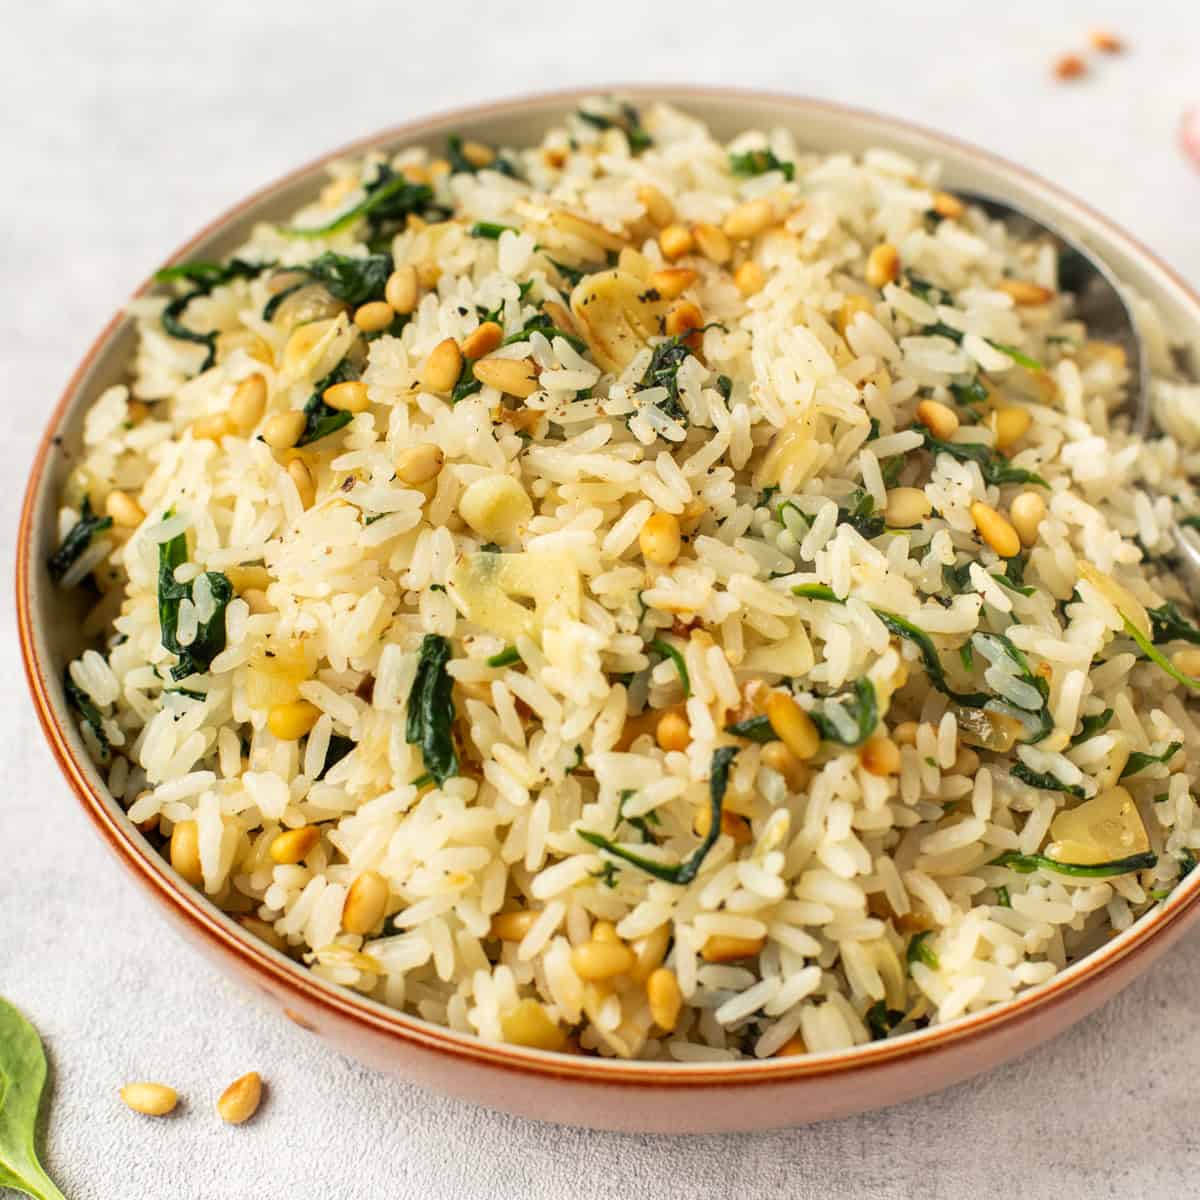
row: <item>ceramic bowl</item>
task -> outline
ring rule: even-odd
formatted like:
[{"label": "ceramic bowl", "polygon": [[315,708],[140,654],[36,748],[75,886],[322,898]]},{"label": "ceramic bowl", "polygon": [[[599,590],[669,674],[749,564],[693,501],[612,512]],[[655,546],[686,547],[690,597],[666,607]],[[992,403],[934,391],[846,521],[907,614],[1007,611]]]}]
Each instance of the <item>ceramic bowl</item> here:
[{"label": "ceramic bowl", "polygon": [[[244,931],[180,878],[128,820],[89,758],[65,703],[61,682],[64,666],[81,648],[79,612],[69,596],[52,587],[44,565],[55,540],[56,497],[80,440],[84,412],[103,388],[122,380],[135,340],[133,321],[119,312],[103,330],[71,378],[50,419],[29,479],[19,533],[16,588],[20,639],[33,700],[54,754],[89,817],[137,884],[148,891],[179,930],[227,972],[266,996],[282,1013],[331,1045],[383,1071],[490,1106],[550,1121],[633,1131],[743,1130],[809,1122],[892,1104],[947,1086],[1032,1048],[1087,1016],[1162,954],[1200,913],[1200,870],[1162,906],[1071,968],[1010,1002],[938,1026],[845,1052],[753,1062],[688,1064],[630,1062],[561,1055],[490,1043],[405,1015],[320,980]],[[992,155],[891,118],[798,97],[726,90],[622,87],[637,102],[670,101],[710,123],[721,138],[750,127],[788,126],[813,151],[858,151],[877,145],[943,163],[945,184],[1007,197],[1078,237],[1104,257],[1119,276],[1156,304],[1170,329],[1200,348],[1200,299],[1162,263],[1127,235],[1057,188]],[[186,243],[171,260],[210,259],[234,250],[254,222],[281,218],[315,196],[327,160],[377,146],[392,150],[416,143],[441,144],[451,131],[488,142],[518,145],[530,141],[576,106],[582,91],[515,99],[412,121],[327,155],[254,194]]]}]

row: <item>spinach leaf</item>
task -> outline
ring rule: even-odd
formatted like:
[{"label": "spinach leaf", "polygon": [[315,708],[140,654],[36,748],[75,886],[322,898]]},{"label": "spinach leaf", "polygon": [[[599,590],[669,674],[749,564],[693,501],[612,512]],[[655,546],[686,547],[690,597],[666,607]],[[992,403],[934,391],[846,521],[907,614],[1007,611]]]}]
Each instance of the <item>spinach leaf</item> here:
[{"label": "spinach leaf", "polygon": [[1022,762],[1015,762],[1010,767],[1010,775],[1032,787],[1042,790],[1062,792],[1082,799],[1086,797],[1085,789],[1078,785],[1069,785],[1064,783],[1051,773],[1037,773]]},{"label": "spinach leaf", "polygon": [[161,645],[178,657],[178,663],[170,670],[171,678],[177,681],[207,671],[213,659],[226,647],[225,612],[234,595],[234,589],[226,576],[218,572],[205,572],[215,605],[214,612],[208,620],[200,623],[196,636],[188,646],[179,644],[177,633],[180,604],[184,598],[191,599],[196,581],[181,584],[175,580],[175,570],[188,561],[186,532],[159,545],[158,600]]},{"label": "spinach leaf", "polygon": [[690,680],[688,670],[683,655],[679,650],[663,639],[656,638],[649,643],[649,648],[664,658],[669,658],[673,662],[682,684],[685,697],[691,697]]},{"label": "spinach leaf", "polygon": [[866,1012],[864,1018],[874,1040],[885,1039],[891,1032],[904,1018],[905,1014],[900,1011],[888,1009],[884,1000],[878,1000]]},{"label": "spinach leaf", "polygon": [[1148,611],[1151,620],[1153,640],[1157,644],[1177,639],[1200,645],[1200,628],[1186,619],[1172,600],[1159,607]]},{"label": "spinach leaf", "polygon": [[491,222],[478,221],[473,224],[469,231],[469,236],[491,240],[498,240],[502,233],[506,231],[518,232],[515,227],[507,225]]},{"label": "spinach leaf", "polygon": [[463,173],[476,174],[481,170],[490,170],[511,178],[520,178],[516,166],[509,160],[498,153],[490,163],[481,166],[473,163],[463,154],[463,140],[460,134],[451,134],[447,139],[447,155],[453,173]]},{"label": "spinach leaf", "polygon": [[989,396],[987,389],[977,376],[965,384],[951,383],[950,390],[956,402],[961,406],[970,409],[974,405],[986,403]]},{"label": "spinach leaf", "polygon": [[851,495],[849,506],[838,506],[838,524],[847,524],[854,528],[865,540],[871,540],[884,532],[885,520],[882,514],[876,514],[874,499],[870,493],[857,488]]},{"label": "spinach leaf", "polygon": [[625,815],[624,810],[627,803],[636,793],[634,789],[623,789],[620,794],[617,817],[613,832],[619,829],[622,822],[628,823],[640,833],[643,843],[654,843],[655,839],[650,829],[651,825],[660,825],[661,821],[657,814],[652,811],[645,816],[629,817]]},{"label": "spinach leaf", "polygon": [[323,780],[330,770],[355,749],[357,744],[353,739],[334,734],[330,738],[323,766],[316,777],[316,781]]},{"label": "spinach leaf", "polygon": [[1037,372],[1044,371],[1044,366],[1040,362],[1025,354],[1016,348],[990,339],[986,339],[992,347],[1012,358],[1014,362],[1030,371]]},{"label": "spinach leaf", "polygon": [[896,614],[876,607],[875,613],[890,632],[913,643],[917,648],[922,662],[933,686],[945,695],[961,704],[971,707],[982,707],[991,698],[985,693],[960,693],[950,686],[936,649],[929,635],[915,625]]},{"label": "spinach leaf", "polygon": [[[862,677],[855,680],[853,687],[854,696],[853,700],[826,699],[823,703],[824,711],[815,707],[809,714],[824,740],[851,747],[861,746],[874,730],[878,721],[878,708],[875,688],[869,679]],[[837,705],[856,725],[856,733],[847,739],[838,726],[827,714],[830,705]]]},{"label": "spinach leaf", "polygon": [[1119,778],[1124,779],[1136,774],[1153,764],[1160,763],[1166,765],[1182,747],[1182,743],[1172,741],[1161,754],[1156,754],[1141,752],[1135,752],[1131,754]]},{"label": "spinach leaf", "polygon": [[666,864],[647,858],[621,847],[602,835],[586,830],[578,830],[578,835],[586,842],[632,865],[656,878],[672,884],[685,885],[695,879],[705,858],[721,834],[721,813],[732,761],[738,752],[738,747],[725,746],[715,750],[712,755],[710,773],[710,816],[709,829],[703,840],[687,858],[676,864]]},{"label": "spinach leaf", "polygon": [[207,352],[198,373],[203,373],[215,363],[218,331],[200,333],[182,324],[183,315],[191,301],[237,279],[251,279],[276,266],[274,262],[253,263],[234,257],[225,265],[207,262],[192,263],[162,269],[154,274],[156,282],[164,283],[185,280],[193,285],[192,290],[172,300],[163,310],[159,321],[168,336],[206,346]]},{"label": "spinach leaf", "polygon": [[795,164],[789,161],[782,161],[769,149],[756,149],[741,154],[733,153],[729,155],[730,168],[733,174],[739,176],[758,176],[773,170],[781,171],[786,181],[793,182],[795,175]]},{"label": "spinach leaf", "polygon": [[364,198],[357,204],[323,225],[314,227],[281,227],[279,231],[286,236],[309,239],[322,237],[348,229],[365,217],[368,222],[368,241],[377,240],[402,227],[408,214],[425,212],[433,206],[433,192],[429,186],[410,182],[387,165],[382,163],[371,183],[364,186]]},{"label": "spinach leaf", "polygon": [[359,374],[348,358],[343,358],[331,372],[316,383],[314,391],[304,406],[305,425],[297,443],[297,447],[303,447],[332,434],[343,428],[351,422],[354,415],[347,411],[334,409],[324,402],[323,395],[326,390],[338,383],[356,380]]},{"label": "spinach leaf", "polygon": [[766,715],[760,715],[725,726],[725,731],[735,736],[743,738],[756,743],[763,744],[778,740],[778,736]]},{"label": "spinach leaf", "polygon": [[56,582],[60,581],[88,547],[95,535],[111,528],[113,522],[110,516],[99,517],[93,512],[89,498],[86,494],[82,500],[79,520],[67,533],[58,549],[48,560],[48,567],[51,578]]},{"label": "spinach leaf", "polygon": [[1200,691],[1200,679],[1186,674],[1178,669],[1133,623],[1126,614],[1120,612],[1126,632],[1134,641],[1146,656],[1167,674],[1193,691]]},{"label": "spinach leaf", "polygon": [[770,509],[772,498],[780,491],[780,487],[776,484],[766,486],[759,495],[755,503],[755,507]]},{"label": "spinach leaf", "polygon": [[927,930],[913,934],[906,951],[906,960],[909,965],[918,961],[935,971],[940,970],[940,961],[934,950],[926,944],[928,939],[932,936],[933,931]]},{"label": "spinach leaf", "polygon": [[[998,652],[1007,656],[1018,667],[1018,679],[1037,694],[1039,701],[1035,704],[1027,704],[998,699],[990,701],[986,706],[989,710],[1016,716],[1029,729],[1028,743],[1038,743],[1051,733],[1055,724],[1049,708],[1049,685],[1046,679],[1032,671],[1024,654],[1005,634],[976,632],[971,638],[972,644],[992,662]],[[1037,725],[1030,727],[1030,716],[1037,716]],[[987,654],[988,647],[992,650],[992,654]]]},{"label": "spinach leaf", "polygon": [[688,335],[680,334],[666,339],[654,348],[651,360],[638,385],[639,389],[662,387],[668,390],[668,397],[657,406],[669,416],[686,425],[689,421],[679,399],[677,372],[685,359],[692,354],[685,341]]},{"label": "spinach leaf", "polygon": [[1009,483],[1029,483],[1044,487],[1049,486],[1041,476],[1026,469],[1013,466],[1006,456],[981,442],[951,442],[936,438],[924,426],[918,425],[914,427],[923,435],[925,448],[934,454],[945,453],[963,462],[971,461],[978,464],[985,482],[997,486]]},{"label": "spinach leaf", "polygon": [[493,668],[503,668],[522,661],[521,655],[514,646],[510,646],[486,659],[486,665]]},{"label": "spinach leaf", "polygon": [[1157,855],[1149,851],[1110,861],[1093,864],[1076,864],[1060,862],[1041,854],[1024,855],[1014,851],[1003,853],[986,865],[1007,867],[1021,874],[1029,874],[1039,869],[1075,877],[1098,878],[1115,876],[1153,867],[1157,862]]},{"label": "spinach leaf", "polygon": [[582,339],[556,326],[551,318],[545,313],[539,311],[527,320],[521,330],[507,337],[502,344],[507,345],[527,340],[529,334],[536,331],[541,333],[551,342],[555,337],[561,337],[580,354],[587,352],[587,343]]},{"label": "spinach leaf", "polygon": [[631,153],[636,156],[653,144],[653,138],[642,128],[639,111],[632,104],[622,103],[619,109],[619,116],[614,118],[603,114],[595,113],[583,109],[577,110],[578,117],[586,123],[601,130],[616,128],[625,133]]},{"label": "spinach leaf", "polygon": [[567,284],[569,289],[573,289],[589,272],[569,266],[547,256],[547,259]]},{"label": "spinach leaf", "polygon": [[37,1200],[67,1200],[44,1170],[38,1158],[35,1142],[38,1113],[47,1073],[45,1056],[39,1037],[31,1024],[8,1002],[0,998],[0,1188],[10,1188],[23,1192]]},{"label": "spinach leaf", "polygon": [[995,888],[997,906],[1007,908],[1012,908],[1011,898],[1009,890],[1005,885],[1000,885]]},{"label": "spinach leaf", "polygon": [[452,727],[456,715],[452,692],[453,682],[445,667],[451,656],[450,642],[442,635],[426,634],[421,644],[417,670],[408,701],[406,739],[409,744],[420,745],[426,769],[440,785],[457,774],[459,766],[454,747]]},{"label": "spinach leaf", "polygon": [[308,263],[288,269],[304,273],[324,286],[335,298],[355,307],[384,296],[387,281],[393,270],[393,260],[389,254],[369,254],[365,256],[349,256],[327,251]]},{"label": "spinach leaf", "polygon": [[108,738],[104,730],[100,711],[87,693],[75,683],[67,669],[64,673],[64,690],[69,704],[78,714],[83,724],[90,728],[101,750],[102,761],[108,761],[110,747]]},{"label": "spinach leaf", "polygon": [[610,889],[615,889],[618,884],[618,869],[615,863],[611,861],[605,861],[599,870],[589,873],[591,877],[597,879]]},{"label": "spinach leaf", "polygon": [[795,585],[792,589],[793,594],[803,598],[841,604],[846,602],[837,596],[829,585],[817,584],[805,584],[801,585]]},{"label": "spinach leaf", "polygon": [[1072,747],[1082,744],[1101,733],[1111,721],[1114,715],[1114,709],[1106,708],[1101,713],[1082,717],[1080,731],[1071,738],[1070,743]]}]

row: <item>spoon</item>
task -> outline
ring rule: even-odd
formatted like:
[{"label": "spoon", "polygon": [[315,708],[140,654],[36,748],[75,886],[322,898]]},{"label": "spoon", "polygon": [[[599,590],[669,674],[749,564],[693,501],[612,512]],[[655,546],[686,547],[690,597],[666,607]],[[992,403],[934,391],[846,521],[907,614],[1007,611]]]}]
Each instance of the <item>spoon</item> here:
[{"label": "spoon", "polygon": [[[1119,345],[1125,354],[1130,376],[1131,431],[1139,438],[1147,437],[1152,425],[1150,369],[1133,313],[1115,276],[1106,263],[1055,226],[1033,216],[1007,202],[988,195],[966,191],[956,191],[962,200],[981,209],[991,219],[1002,221],[1011,233],[1022,239],[1048,241],[1057,249],[1059,286],[1074,296],[1074,315],[1086,324],[1090,336]],[[1175,521],[1170,528],[1182,573],[1192,595],[1200,594],[1200,545]]]}]

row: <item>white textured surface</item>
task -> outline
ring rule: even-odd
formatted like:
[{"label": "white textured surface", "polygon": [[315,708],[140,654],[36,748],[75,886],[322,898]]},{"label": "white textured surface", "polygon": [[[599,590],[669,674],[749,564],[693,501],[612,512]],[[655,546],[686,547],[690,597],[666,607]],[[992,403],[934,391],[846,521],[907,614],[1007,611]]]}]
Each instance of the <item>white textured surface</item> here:
[{"label": "white textured surface", "polygon": [[[811,5],[789,0],[704,3],[426,3],[40,1],[6,10],[1,91],[7,185],[0,196],[0,258],[4,273],[0,357],[6,418],[0,451],[3,560],[10,564],[20,485],[51,402],[96,331],[139,279],[187,235],[245,193],[319,151],[415,114],[528,89],[617,79],[744,84],[806,92],[893,112],[965,137],[1047,174],[1118,220],[1200,285],[1200,176],[1179,155],[1174,138],[1183,107],[1200,101],[1200,7],[1192,0],[1138,4],[1050,2]],[[60,779],[27,706],[6,592],[0,665],[0,991],[23,1008],[45,1034],[55,1080],[46,1159],[72,1200],[201,1197],[207,1200],[529,1197],[811,1197],[1176,1196],[1195,1195],[1200,1149],[1196,1122],[1200,932],[1084,1026],[989,1076],[903,1108],[812,1128],[721,1138],[633,1137],[553,1129],[432,1097],[365,1070],[261,1009],[183,946],[120,874]],[[1130,55],[1099,61],[1090,81],[1065,87],[1048,82],[1048,62],[1083,41],[1087,23],[1107,23],[1131,39]],[[270,1097],[256,1122],[236,1131],[219,1125],[211,1106],[224,1083],[255,1067],[270,1081]],[[123,1110],[114,1096],[120,1083],[138,1077],[168,1080],[188,1099],[178,1116],[158,1124]]]}]

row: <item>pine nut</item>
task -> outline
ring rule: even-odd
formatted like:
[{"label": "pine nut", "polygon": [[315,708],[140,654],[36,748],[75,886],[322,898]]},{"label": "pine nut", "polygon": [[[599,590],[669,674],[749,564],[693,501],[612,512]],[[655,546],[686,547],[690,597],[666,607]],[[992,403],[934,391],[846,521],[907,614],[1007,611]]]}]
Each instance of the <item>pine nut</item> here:
[{"label": "pine nut", "polygon": [[1200,647],[1187,647],[1179,649],[1171,655],[1172,665],[1179,671],[1186,675],[1193,676],[1200,676]]},{"label": "pine nut", "polygon": [[669,260],[674,260],[691,252],[694,247],[694,239],[692,234],[686,227],[676,224],[670,224],[659,233],[659,246],[664,256]]},{"label": "pine nut", "polygon": [[491,937],[506,941],[520,942],[527,935],[540,914],[531,910],[520,910],[495,915],[492,920],[490,930]]},{"label": "pine nut", "polygon": [[481,324],[463,340],[461,347],[462,355],[468,359],[477,359],[491,353],[500,346],[504,339],[503,329],[495,322],[489,321]]},{"label": "pine nut", "polygon": [[477,168],[484,168],[491,164],[496,158],[495,152],[490,146],[477,141],[469,140],[463,142],[460,148],[462,156],[473,166]]},{"label": "pine nut", "polygon": [[1036,306],[1044,304],[1054,298],[1054,292],[1050,289],[1030,281],[1013,279],[1003,279],[996,285],[996,289],[1010,296],[1017,306]]},{"label": "pine nut", "polygon": [[262,1092],[262,1083],[260,1075],[256,1072],[249,1072],[236,1080],[227,1087],[218,1100],[216,1107],[219,1116],[226,1124],[239,1125],[249,1120],[255,1113],[260,1105]]},{"label": "pine nut", "polygon": [[664,923],[643,937],[635,940],[632,946],[637,960],[629,974],[637,982],[644,983],[664,959],[670,942],[671,930],[669,923]]},{"label": "pine nut", "polygon": [[664,299],[676,299],[699,278],[697,272],[689,268],[666,268],[655,272],[649,278],[650,287]]},{"label": "pine nut", "polygon": [[530,359],[500,359],[492,358],[475,363],[473,370],[475,377],[486,386],[492,386],[505,393],[523,399],[528,397],[538,390],[539,386],[534,362]]},{"label": "pine nut", "polygon": [[278,450],[290,449],[296,445],[304,430],[306,422],[305,414],[300,409],[274,415],[267,420],[262,431],[263,440],[273,449]]},{"label": "pine nut", "polygon": [[896,774],[900,770],[901,760],[900,750],[893,739],[883,734],[878,734],[868,739],[859,752],[860,764],[870,773],[877,776],[887,776]]},{"label": "pine nut", "polygon": [[376,333],[387,329],[391,324],[395,316],[395,312],[391,305],[385,301],[374,301],[362,305],[355,311],[353,319],[357,328],[365,333]]},{"label": "pine nut", "polygon": [[991,415],[990,423],[994,433],[996,449],[1006,450],[1022,438],[1032,426],[1032,415],[1028,409],[1016,406],[996,408]]},{"label": "pine nut", "polygon": [[807,779],[808,771],[802,762],[787,747],[782,741],[772,741],[763,746],[760,756],[760,764],[774,771],[784,779],[790,791],[798,791]]},{"label": "pine nut", "polygon": [[723,223],[723,232],[730,238],[740,241],[752,239],[775,223],[776,217],[772,204],[763,197],[743,203],[732,210],[726,217]]},{"label": "pine nut", "polygon": [[628,972],[635,965],[635,956],[629,948],[620,944],[589,941],[573,948],[571,952],[572,967],[580,978],[587,981],[598,981],[610,979]]},{"label": "pine nut", "polygon": [[459,378],[462,368],[462,354],[456,341],[452,338],[447,338],[434,347],[425,364],[422,380],[424,387],[433,393],[447,393],[452,390]]},{"label": "pine nut", "polygon": [[273,705],[268,712],[267,727],[276,738],[287,741],[297,740],[310,732],[321,715],[321,711],[306,699]]},{"label": "pine nut", "polygon": [[916,418],[923,425],[939,440],[948,440],[958,431],[960,423],[958,416],[950,407],[938,401],[927,399],[919,402],[916,408]]},{"label": "pine nut", "polygon": [[837,326],[843,337],[859,313],[874,315],[874,305],[868,297],[856,294],[847,297],[840,307],[837,316]]},{"label": "pine nut", "polygon": [[938,215],[947,219],[957,219],[963,216],[965,212],[965,205],[956,195],[943,191],[937,191],[933,194],[932,209]]},{"label": "pine nut", "polygon": [[667,967],[660,967],[652,973],[646,983],[647,996],[651,1015],[657,1025],[666,1032],[672,1032],[675,1028],[682,1005],[682,995],[675,973]]},{"label": "pine nut", "polygon": [[976,527],[984,541],[1002,558],[1011,558],[1018,553],[1021,545],[1019,536],[1010,522],[994,508],[980,501],[974,501],[969,510]]},{"label": "pine nut", "polygon": [[239,382],[230,401],[229,415],[239,430],[244,433],[253,429],[263,417],[267,399],[267,386],[265,378],[260,374],[253,374]]},{"label": "pine nut", "polygon": [[464,521],[483,539],[504,545],[511,542],[519,529],[533,514],[533,505],[524,489],[516,479],[507,475],[492,475],[476,480],[465,489],[459,500],[458,509]]},{"label": "pine nut", "polygon": [[199,832],[197,823],[193,820],[185,820],[175,824],[170,840],[169,855],[172,867],[189,883],[197,887],[204,881],[199,848]]},{"label": "pine nut", "polygon": [[919,525],[931,515],[932,505],[922,489],[910,487],[895,487],[887,492],[885,511],[885,520],[887,525],[894,528],[909,528]]},{"label": "pine nut", "polygon": [[741,295],[747,298],[763,289],[766,282],[766,277],[762,268],[754,260],[746,260],[737,270],[734,276],[734,283]]},{"label": "pine nut", "polygon": [[688,719],[681,713],[671,711],[663,714],[657,723],[655,735],[658,746],[665,751],[685,751],[690,744],[691,740],[690,725]]},{"label": "pine nut", "polygon": [[359,413],[365,411],[370,404],[367,386],[360,381],[345,381],[326,388],[322,394],[322,401],[331,408],[340,411]]},{"label": "pine nut", "polygon": [[882,289],[887,283],[892,282],[898,277],[900,263],[899,252],[895,246],[885,242],[875,246],[868,256],[865,273],[866,282],[872,287]]},{"label": "pine nut", "polygon": [[287,465],[287,473],[295,486],[300,499],[301,505],[305,510],[311,508],[315,500],[315,486],[309,469],[301,459],[297,458],[291,460]]},{"label": "pine nut", "polygon": [[178,1096],[175,1090],[166,1085],[152,1082],[131,1082],[121,1088],[119,1094],[123,1102],[132,1110],[148,1116],[165,1116],[174,1110],[178,1102]]},{"label": "pine nut", "polygon": [[613,923],[606,920],[597,920],[592,928],[591,939],[594,942],[610,944],[622,944]]},{"label": "pine nut", "polygon": [[810,717],[787,692],[773,691],[766,701],[765,713],[773,730],[797,759],[803,762],[813,757],[820,747],[820,734]]},{"label": "pine nut", "polygon": [[135,528],[140,525],[145,518],[145,513],[137,503],[125,492],[118,490],[114,490],[107,496],[105,511],[117,526]]},{"label": "pine nut", "polygon": [[677,559],[682,549],[682,537],[679,520],[674,514],[660,511],[651,515],[643,525],[639,534],[639,546],[646,561],[662,566],[669,565]]},{"label": "pine nut", "polygon": [[436,478],[441,471],[444,463],[444,454],[438,446],[430,443],[421,443],[401,450],[397,455],[395,466],[397,478],[402,482],[409,485],[419,485],[427,483]]},{"label": "pine nut", "polygon": [[807,1048],[803,1038],[799,1035],[795,1035],[786,1042],[775,1052],[774,1057],[787,1057],[807,1054]]},{"label": "pine nut", "polygon": [[343,904],[342,919],[343,928],[351,934],[366,935],[382,921],[385,915],[390,891],[387,881],[378,871],[367,870],[360,873],[348,890]]},{"label": "pine nut", "polygon": [[701,310],[694,302],[686,300],[678,300],[667,313],[664,324],[664,331],[670,336],[686,335],[701,328],[704,324],[704,319]]},{"label": "pine nut", "polygon": [[501,1031],[505,1041],[511,1044],[551,1051],[562,1050],[566,1042],[566,1035],[550,1018],[542,1004],[532,999],[523,999],[513,1008],[502,1014],[500,1019]]},{"label": "pine nut", "polygon": [[300,862],[317,846],[321,838],[321,831],[317,826],[309,825],[280,833],[271,841],[268,852],[273,862],[282,865],[292,865]]},{"label": "pine nut", "polygon": [[951,769],[953,773],[960,774],[973,778],[980,765],[980,758],[974,751],[964,746],[959,749]]},{"label": "pine nut", "polygon": [[193,421],[190,427],[192,435],[196,440],[210,440],[217,441],[233,432],[231,420],[227,413],[218,413],[200,417]]},{"label": "pine nut", "polygon": [[719,227],[708,223],[699,223],[693,227],[692,234],[699,253],[717,265],[723,265],[732,258],[732,247],[728,237]]},{"label": "pine nut", "polygon": [[766,937],[748,938],[725,935],[711,935],[705,942],[701,951],[701,957],[708,963],[719,963],[735,961],[757,956],[765,944]]},{"label": "pine nut", "polygon": [[643,184],[638,187],[636,194],[639,201],[646,210],[646,214],[652,224],[661,228],[670,224],[674,218],[674,211],[672,203],[661,190],[652,184]]},{"label": "pine nut", "polygon": [[892,729],[892,738],[899,745],[915,745],[919,727],[916,721],[906,721],[898,724]]},{"label": "pine nut", "polygon": [[1013,501],[1010,507],[1010,519],[1023,545],[1027,547],[1033,546],[1037,541],[1040,524],[1046,513],[1046,505],[1042,496],[1035,492],[1027,491],[1018,495]]},{"label": "pine nut", "polygon": [[385,288],[385,297],[395,313],[402,315],[410,314],[415,308],[419,297],[419,284],[416,270],[413,266],[406,264],[395,269],[388,279]]}]

